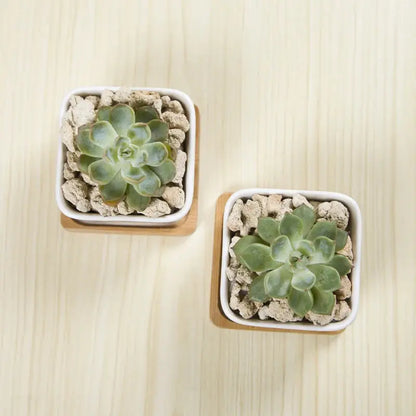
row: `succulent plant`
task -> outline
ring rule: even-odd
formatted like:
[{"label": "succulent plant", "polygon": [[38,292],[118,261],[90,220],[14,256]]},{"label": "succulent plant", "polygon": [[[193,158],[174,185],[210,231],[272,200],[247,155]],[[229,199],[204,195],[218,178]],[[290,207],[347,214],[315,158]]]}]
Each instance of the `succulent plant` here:
[{"label": "succulent plant", "polygon": [[298,315],[302,317],[309,311],[320,314],[331,314],[335,301],[334,291],[340,288],[340,277],[351,271],[351,264],[347,257],[335,253],[344,247],[348,236],[347,232],[338,228],[334,222],[326,221],[317,222],[314,210],[302,204],[291,213],[286,213],[280,222],[270,217],[264,217],[259,219],[257,230],[258,235],[249,235],[241,238],[233,248],[238,260],[250,270],[259,274],[252,282],[249,289],[249,298],[255,301],[264,302],[272,298],[287,298],[290,307]]},{"label": "succulent plant", "polygon": [[171,158],[171,150],[166,141],[168,134],[168,124],[160,120],[157,112],[153,107],[147,106],[140,107],[135,111],[129,106],[125,104],[118,104],[111,107],[101,107],[97,113],[97,122],[80,129],[76,139],[76,143],[81,153],[79,164],[81,172],[88,174],[92,181],[96,183],[103,200],[108,204],[115,204],[122,200],[126,197],[126,201],[130,208],[141,211],[148,205],[152,196],[160,195],[161,186],[171,181],[176,173],[175,165]]}]

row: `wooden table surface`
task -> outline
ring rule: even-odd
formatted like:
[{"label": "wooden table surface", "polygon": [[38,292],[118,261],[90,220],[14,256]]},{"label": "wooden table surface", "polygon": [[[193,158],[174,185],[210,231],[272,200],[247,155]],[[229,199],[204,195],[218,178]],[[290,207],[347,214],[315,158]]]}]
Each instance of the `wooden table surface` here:
[{"label": "wooden table surface", "polygon": [[[416,343],[415,339],[416,259],[416,5],[415,1],[379,0],[287,1],[200,0],[131,1],[85,0],[0,0],[0,124],[3,130],[0,169],[0,415],[149,416],[377,415],[416,415]],[[356,321],[339,337],[221,330],[209,321],[210,276],[215,199],[223,192],[255,186],[339,191],[352,195],[360,204],[364,220],[364,237],[360,309]],[[200,213],[197,231],[189,237],[173,237],[75,234],[62,230],[54,196],[59,106],[68,89],[90,85],[161,86],[177,88],[189,93],[201,111]]]}]

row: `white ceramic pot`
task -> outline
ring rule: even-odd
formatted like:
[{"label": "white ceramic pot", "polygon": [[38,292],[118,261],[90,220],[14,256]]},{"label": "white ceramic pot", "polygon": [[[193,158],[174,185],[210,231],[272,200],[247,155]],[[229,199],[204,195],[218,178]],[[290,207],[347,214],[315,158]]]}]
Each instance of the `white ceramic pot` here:
[{"label": "white ceramic pot", "polygon": [[[351,324],[355,318],[357,313],[359,300],[360,278],[361,242],[362,238],[362,222],[360,210],[355,200],[348,196],[340,193],[317,191],[291,190],[254,188],[240,190],[232,194],[225,205],[223,221],[222,246],[221,274],[220,289],[220,301],[222,309],[227,318],[236,323],[247,326],[252,326],[264,328],[271,328],[291,331],[336,332],[341,331]],[[354,260],[354,265],[350,275],[352,286],[352,295],[350,299],[351,314],[343,320],[338,322],[333,322],[323,326],[314,325],[308,322],[296,322],[280,323],[274,320],[244,319],[230,308],[229,303],[229,281],[226,276],[225,271],[229,261],[229,253],[228,251],[231,238],[231,234],[226,225],[234,203],[240,198],[244,199],[252,197],[254,194],[269,195],[276,194],[280,194],[284,197],[292,197],[296,194],[300,194],[304,196],[309,200],[326,201],[336,200],[344,204],[348,209],[350,213],[350,220],[349,229],[353,246]]]},{"label": "white ceramic pot", "polygon": [[[185,93],[175,89],[134,87],[129,89],[136,91],[153,91],[158,92],[162,95],[166,95],[181,102],[190,124],[190,128],[186,135],[186,144],[187,162],[184,180],[185,202],[183,208],[174,213],[157,218],[149,218],[142,215],[120,215],[109,217],[104,217],[96,213],[83,213],[78,211],[64,198],[61,186],[64,182],[63,173],[63,166],[66,159],[66,148],[62,141],[61,135],[59,138],[56,180],[56,198],[59,209],[64,215],[80,222],[88,224],[111,225],[138,226],[145,226],[149,227],[156,226],[171,226],[176,224],[182,220],[189,212],[193,201],[194,188],[196,124],[195,108],[191,98]],[[62,125],[64,115],[69,106],[69,100],[72,95],[88,96],[89,95],[99,95],[105,90],[117,91],[120,87],[102,86],[94,87],[81,88],[70,91],[64,100],[61,108],[60,119],[60,125]]]}]

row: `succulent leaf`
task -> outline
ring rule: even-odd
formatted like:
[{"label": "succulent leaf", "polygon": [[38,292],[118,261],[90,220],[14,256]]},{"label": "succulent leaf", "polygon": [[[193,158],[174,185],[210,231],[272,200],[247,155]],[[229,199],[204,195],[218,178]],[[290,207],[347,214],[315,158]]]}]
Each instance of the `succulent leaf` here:
[{"label": "succulent leaf", "polygon": [[107,203],[113,204],[117,203],[122,200],[126,192],[127,184],[121,176],[120,172],[115,175],[115,177],[107,184],[99,186],[99,190],[103,200]]},{"label": "succulent leaf", "polygon": [[92,163],[96,161],[101,159],[94,157],[93,157],[83,154],[82,153],[79,159],[78,166],[79,167],[81,172],[87,174],[88,174],[88,169],[91,163]]},{"label": "succulent leaf", "polygon": [[303,204],[302,205],[296,208],[293,212],[293,214],[301,219],[303,224],[303,236],[306,236],[316,221],[316,216],[314,210],[307,206]]},{"label": "succulent leaf", "polygon": [[91,131],[89,128],[80,129],[76,139],[76,143],[81,153],[89,156],[96,157],[102,157],[104,153],[104,149],[91,141]]},{"label": "succulent leaf", "polygon": [[112,126],[108,121],[98,121],[92,126],[91,131],[91,141],[102,148],[106,148],[112,146],[114,142],[117,137],[117,133]]},{"label": "succulent leaf", "polygon": [[293,249],[289,239],[286,235],[281,235],[274,240],[270,246],[271,250],[272,256],[276,261],[284,263],[288,261],[291,253],[292,253]]},{"label": "succulent leaf", "polygon": [[151,131],[148,125],[144,123],[136,123],[132,125],[128,129],[127,133],[127,137],[129,137],[130,138],[132,143],[138,146],[141,146],[149,141],[151,137]]},{"label": "succulent leaf", "polygon": [[170,147],[165,141],[168,135],[169,128],[168,124],[161,120],[156,109],[148,106],[140,107],[136,112],[126,104],[118,104],[111,107],[101,107],[97,112],[97,120],[94,124],[81,128],[76,138],[76,144],[81,153],[79,163],[81,172],[88,174],[93,182],[97,184],[104,201],[109,204],[115,203],[125,198],[130,207],[136,210],[141,211],[146,208],[152,196],[160,196],[163,190],[162,186],[172,181],[176,174],[176,166],[172,159],[172,152]]},{"label": "succulent leaf", "polygon": [[265,291],[265,274],[256,277],[252,282],[249,289],[249,295],[250,299],[251,299],[258,302],[263,302],[267,301],[270,297]]},{"label": "succulent leaf", "polygon": [[251,270],[257,272],[262,272],[266,271],[271,270],[278,267],[281,263],[277,262],[272,258],[271,253],[270,247],[263,244],[255,243],[250,245],[240,254],[240,258],[244,261],[244,264]]},{"label": "succulent leaf", "polygon": [[119,136],[123,137],[127,135],[127,132],[130,126],[135,123],[135,114],[132,108],[125,104],[117,104],[112,108],[110,112],[109,121],[117,132]]},{"label": "succulent leaf", "polygon": [[140,194],[135,190],[133,186],[129,184],[127,188],[127,192],[126,201],[128,205],[130,208],[138,211],[142,211],[149,205],[150,201],[150,197],[144,196]]},{"label": "succulent leaf", "polygon": [[315,274],[316,278],[315,287],[321,290],[334,291],[340,288],[341,284],[340,280],[340,276],[337,270],[330,266],[322,264],[316,264],[314,265],[309,265],[308,269]]},{"label": "succulent leaf", "polygon": [[351,264],[347,257],[346,257],[342,255],[335,255],[332,259],[327,265],[331,266],[337,270],[340,276],[342,276],[348,274],[351,270]]},{"label": "succulent leaf", "polygon": [[322,221],[314,224],[311,230],[308,235],[307,239],[311,241],[312,241],[316,238],[322,236],[324,236],[332,240],[335,240],[336,236],[336,227],[335,223],[327,221]]},{"label": "succulent leaf", "polygon": [[332,311],[335,304],[335,295],[330,291],[319,290],[317,287],[312,288],[313,301],[312,312],[319,314],[324,314],[329,315]]},{"label": "succulent leaf", "polygon": [[295,215],[288,213],[286,213],[280,223],[280,234],[285,235],[290,239],[291,243],[295,246],[298,241],[302,238],[303,234],[303,223],[301,219]]},{"label": "succulent leaf", "polygon": [[336,230],[336,242],[335,251],[337,251],[342,250],[345,246],[347,241],[348,235],[349,234],[345,231],[338,228]]},{"label": "succulent leaf", "polygon": [[109,183],[113,179],[117,172],[117,171],[112,164],[104,159],[100,159],[90,164],[88,169],[88,173],[91,179],[95,182],[100,185],[104,185]]},{"label": "succulent leaf", "polygon": [[266,242],[271,243],[280,235],[279,230],[279,222],[273,218],[267,217],[261,217],[258,221],[257,231],[260,237]]},{"label": "succulent leaf", "polygon": [[168,156],[168,152],[164,144],[159,142],[155,142],[153,143],[148,143],[143,145],[142,148],[147,154],[147,166],[159,166],[166,160]]},{"label": "succulent leaf", "polygon": [[264,285],[265,291],[270,297],[277,298],[283,298],[287,296],[289,292],[292,278],[293,274],[289,267],[285,265],[280,267],[269,272],[265,276],[264,281]]},{"label": "succulent leaf", "polygon": [[134,185],[138,184],[145,179],[146,175],[142,168],[133,166],[128,164],[127,164],[121,168],[121,174],[124,180],[130,184]]},{"label": "succulent leaf", "polygon": [[314,242],[315,251],[311,257],[310,264],[324,263],[328,263],[333,257],[335,252],[335,241],[331,240],[324,236],[320,236],[315,239]]},{"label": "succulent leaf", "polygon": [[106,106],[105,107],[101,107],[97,112],[97,120],[102,121],[109,121],[110,119],[111,106]]},{"label": "succulent leaf", "polygon": [[176,174],[176,169],[175,165],[173,161],[169,159],[168,159],[160,165],[152,167],[151,168],[158,176],[160,178],[162,185],[166,184],[172,181],[174,178]]},{"label": "succulent leaf", "polygon": [[315,250],[315,248],[313,244],[310,241],[306,240],[300,240],[297,245],[296,249],[303,255],[309,258],[310,257],[314,254]]},{"label": "succulent leaf", "polygon": [[302,291],[304,290],[298,290],[292,287],[288,296],[288,302],[290,307],[297,315],[302,317],[312,308],[313,304],[313,298],[312,294],[310,290]]},{"label": "succulent leaf", "polygon": [[248,235],[239,239],[232,249],[234,252],[238,260],[241,262],[241,255],[244,250],[250,245],[256,243],[264,244],[263,240],[257,236],[253,235]]},{"label": "succulent leaf", "polygon": [[315,274],[306,268],[302,268],[304,269],[295,269],[291,283],[292,287],[298,290],[306,290],[311,289],[314,285],[316,281],[316,279]]},{"label": "succulent leaf", "polygon": [[157,119],[154,119],[148,122],[149,129],[151,130],[151,142],[165,141],[168,137],[169,127],[167,123],[161,120]]},{"label": "succulent leaf", "polygon": [[150,121],[155,119],[159,119],[159,115],[157,111],[154,107],[148,106],[144,106],[137,108],[135,111],[135,117],[137,122],[146,123],[150,122]]},{"label": "succulent leaf", "polygon": [[143,167],[142,169],[145,175],[145,178],[137,184],[134,185],[135,190],[142,195],[150,197],[154,195],[154,193],[161,187],[161,182],[159,178],[151,169],[147,167]]}]

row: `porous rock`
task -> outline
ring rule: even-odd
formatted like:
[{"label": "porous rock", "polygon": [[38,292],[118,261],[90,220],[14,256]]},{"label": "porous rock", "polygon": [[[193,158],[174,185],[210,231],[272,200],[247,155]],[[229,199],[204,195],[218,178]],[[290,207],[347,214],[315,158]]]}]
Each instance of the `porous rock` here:
[{"label": "porous rock", "polygon": [[286,198],[281,201],[276,213],[276,219],[280,221],[284,216],[286,213],[290,213],[293,211],[292,207],[293,207],[291,198]]},{"label": "porous rock", "polygon": [[340,321],[346,318],[351,313],[351,309],[347,302],[345,301],[341,301],[335,305],[334,311],[334,315],[333,319],[336,321]]},{"label": "porous rock", "polygon": [[161,98],[162,102],[162,106],[163,108],[167,106],[167,105],[171,100],[172,99],[168,96],[162,96]]},{"label": "porous rock", "polygon": [[106,204],[103,200],[99,192],[98,187],[92,187],[89,195],[91,204],[93,210],[97,212],[101,215],[106,217],[109,216],[113,216],[117,215],[118,211],[116,206],[111,206]]},{"label": "porous rock", "polygon": [[81,212],[88,212],[92,209],[90,201],[86,199],[84,199],[79,201],[78,202],[76,205],[76,209]]},{"label": "porous rock", "polygon": [[257,228],[258,223],[258,219],[261,215],[261,208],[259,202],[249,199],[244,205],[241,212],[243,219],[243,227],[239,230],[242,236],[248,235],[249,231],[253,229]]},{"label": "porous rock", "polygon": [[318,216],[326,220],[335,222],[337,226],[343,230],[347,229],[349,218],[349,214],[348,210],[341,202],[337,201],[333,201],[329,202],[324,202],[318,205],[318,209],[317,212]]},{"label": "porous rock", "polygon": [[258,313],[260,319],[265,320],[263,319],[271,318],[279,322],[293,322],[302,320],[303,319],[294,314],[289,305],[287,299],[274,299],[268,304],[270,305],[265,305],[261,307]]},{"label": "porous rock", "polygon": [[254,201],[250,199],[245,203],[239,198],[235,203],[228,218],[227,222],[227,226],[231,231],[236,232],[240,232],[241,236],[247,236],[250,230],[256,228],[258,223],[258,219],[261,215],[261,209],[259,201]]},{"label": "porous rock", "polygon": [[262,195],[256,194],[252,196],[252,200],[258,202],[260,206],[261,212],[261,217],[265,217],[268,216],[268,206],[267,208],[268,202],[268,197]]},{"label": "porous rock", "polygon": [[174,148],[179,149],[181,145],[185,139],[185,133],[183,130],[177,129],[170,129],[168,135],[167,142],[170,146]]},{"label": "porous rock", "polygon": [[62,189],[63,193],[65,199],[72,203],[79,211],[84,212],[88,212],[91,208],[88,199],[88,187],[81,179],[77,178],[72,179],[68,180],[62,185]]},{"label": "porous rock", "polygon": [[229,261],[229,266],[234,268],[236,269],[238,268],[240,264],[236,258],[237,257],[231,257]]},{"label": "porous rock", "polygon": [[174,183],[178,184],[182,184],[182,180],[185,173],[187,157],[187,154],[183,151],[179,149],[178,149],[175,162],[176,172],[175,178],[171,181]]},{"label": "porous rock", "polygon": [[75,152],[74,137],[73,130],[71,126],[68,121],[64,120],[62,124],[60,132],[61,132],[61,135],[62,141],[69,151],[74,152]]},{"label": "porous rock", "polygon": [[240,199],[238,199],[234,204],[232,208],[231,212],[227,220],[227,225],[228,229],[234,232],[236,232],[240,231],[243,226],[243,222],[241,217],[241,213],[244,205],[244,202]]},{"label": "porous rock", "polygon": [[230,305],[231,309],[236,310],[237,310],[238,306],[240,302],[239,294],[241,290],[241,285],[236,282],[231,282],[230,287]]},{"label": "porous rock", "polygon": [[80,103],[84,100],[83,97],[76,95],[72,95],[69,100],[71,107],[74,107]]},{"label": "porous rock", "polygon": [[350,279],[346,276],[341,276],[341,288],[334,292],[338,300],[344,300],[350,298],[352,293],[351,291],[352,285]]},{"label": "porous rock", "polygon": [[94,108],[97,108],[100,100],[98,96],[87,96],[85,99],[89,101],[93,104]]},{"label": "porous rock", "polygon": [[150,203],[146,209],[141,212],[144,215],[151,218],[156,218],[161,216],[166,215],[171,213],[171,209],[166,201],[156,198],[150,202]]},{"label": "porous rock", "polygon": [[185,199],[185,195],[184,191],[180,187],[174,186],[167,186],[164,191],[162,195],[162,197],[171,207],[179,209],[183,207],[184,205]]},{"label": "porous rock", "polygon": [[116,91],[115,92],[113,96],[113,100],[118,103],[128,103],[131,99],[131,91],[130,89],[125,87],[121,87]]},{"label": "porous rock", "polygon": [[233,267],[228,266],[225,271],[225,273],[229,281],[234,281],[236,276],[236,273],[237,269]]},{"label": "porous rock", "polygon": [[163,111],[164,110],[171,111],[171,112],[179,114],[183,114],[184,112],[182,105],[179,101],[175,100],[170,100],[164,104],[162,100]]},{"label": "porous rock", "polygon": [[153,106],[157,111],[160,118],[162,115],[162,100],[160,99],[156,99],[153,103]]},{"label": "porous rock", "polygon": [[63,171],[63,175],[66,180],[74,179],[75,175],[73,171],[69,166],[68,163],[65,162],[64,164]]},{"label": "porous rock", "polygon": [[276,194],[274,194],[267,197],[267,207],[268,215],[272,216],[276,216],[279,212],[282,198],[282,195]]},{"label": "porous rock", "polygon": [[236,296],[235,295],[232,303],[230,297],[230,307],[234,306],[233,310],[238,310],[241,316],[245,319],[250,319],[256,314],[260,307],[260,304],[256,302],[251,301],[248,297],[248,295],[246,295],[242,300],[237,302],[238,297]]},{"label": "porous rock", "polygon": [[63,120],[64,121],[68,122],[71,126],[74,126],[74,123],[72,109],[71,107],[64,113]]},{"label": "porous rock", "polygon": [[77,101],[75,105],[72,106],[72,110],[74,125],[77,128],[93,122],[95,119],[95,112],[93,103],[91,101],[82,99],[80,96],[75,98],[81,98],[81,100]]},{"label": "porous rock", "polygon": [[248,270],[245,266],[241,265],[236,271],[235,280],[240,283],[242,284],[246,284],[248,285],[252,283],[253,279],[256,275]]},{"label": "porous rock", "polygon": [[107,106],[111,106],[113,102],[113,98],[114,94],[112,91],[108,90],[104,90],[101,94],[100,100],[99,103],[99,107]]},{"label": "porous rock", "polygon": [[70,169],[74,172],[78,172],[79,170],[78,162],[79,160],[77,153],[68,151],[66,154],[66,160]]},{"label": "porous rock", "polygon": [[305,205],[312,209],[314,208],[304,196],[299,194],[295,194],[292,199],[292,203],[295,208],[296,208],[302,205]]},{"label": "porous rock", "polygon": [[84,173],[81,173],[81,176],[84,181],[88,184],[92,186],[97,186],[97,184],[90,179],[92,178],[88,177],[90,176]]},{"label": "porous rock", "polygon": [[134,209],[130,208],[126,202],[125,200],[118,202],[117,209],[118,213],[122,215],[128,215],[133,213],[134,211]]},{"label": "porous rock", "polygon": [[231,239],[229,246],[229,253],[231,258],[236,258],[236,256],[234,252],[233,248],[238,241],[239,241],[241,237],[237,236],[233,236]]},{"label": "porous rock", "polygon": [[160,99],[160,95],[158,92],[150,91],[133,91],[131,95],[131,99],[130,104],[131,105],[135,107],[140,106],[151,106],[156,100]]},{"label": "porous rock", "polygon": [[180,129],[186,132],[188,131],[190,126],[189,122],[184,114],[178,114],[171,111],[167,111],[162,114],[162,120],[168,123],[170,129]]}]

